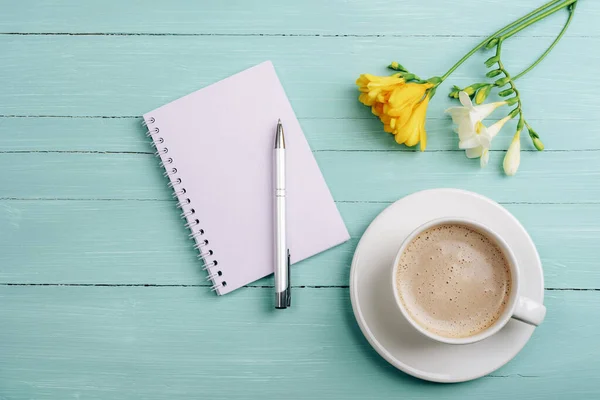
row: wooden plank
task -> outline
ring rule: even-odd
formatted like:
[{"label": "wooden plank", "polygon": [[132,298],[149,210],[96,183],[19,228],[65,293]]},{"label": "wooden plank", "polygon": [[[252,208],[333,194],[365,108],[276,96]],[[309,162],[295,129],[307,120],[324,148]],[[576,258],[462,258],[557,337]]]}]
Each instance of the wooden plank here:
[{"label": "wooden plank", "polygon": [[[176,210],[173,201],[9,201],[0,201],[0,271],[0,283],[71,284],[206,285],[205,276]],[[547,288],[600,288],[600,272],[597,268],[596,246],[600,238],[600,227],[591,216],[600,214],[600,204],[506,204],[507,208],[522,222],[536,243],[543,262]],[[351,241],[298,264],[294,269],[293,282],[294,286],[348,286],[351,259],[357,243],[371,220],[389,204],[382,203],[339,203],[338,206],[351,235]],[[253,286],[272,285],[272,277],[255,282]]]},{"label": "wooden plank", "polygon": [[502,162],[505,152],[493,152],[490,157],[490,166],[480,170],[479,160],[467,159],[462,152],[421,153],[373,152],[324,152],[315,154],[331,190],[336,200],[371,201],[393,201],[407,194],[424,189],[439,187],[453,187],[478,192],[500,202],[556,202],[560,203],[597,202],[600,195],[600,160],[595,151],[588,152],[550,152],[546,153],[532,152],[521,154],[521,166],[518,174],[513,177],[507,177],[502,170]]},{"label": "wooden plank", "polygon": [[[390,74],[384,67],[397,58],[423,77],[442,73],[477,41],[473,38],[391,37],[241,37],[203,36],[197,37],[143,36],[0,36],[0,54],[11,54],[10,61],[0,63],[0,115],[123,116],[138,116],[179,97],[267,59],[273,61],[297,115],[303,118],[366,118],[371,116],[369,109],[358,103],[355,81],[360,73]],[[597,52],[580,50],[600,47],[600,37],[569,37],[559,44],[547,61],[518,83],[529,119],[587,119],[596,114],[595,101],[600,82],[592,79],[600,63]],[[442,111],[453,103],[445,95],[452,83],[463,86],[483,79],[484,67],[480,64],[490,54],[482,53],[469,62],[438,90],[439,95],[430,106],[429,117],[444,118]],[[518,38],[506,46],[506,66],[515,72],[527,65],[548,45],[549,37]],[[555,65],[560,59],[560,69]]]},{"label": "wooden plank", "polygon": [[529,399],[561,398],[586,399],[600,397],[600,389],[595,379],[600,372],[600,349],[597,345],[597,323],[589,317],[600,307],[600,294],[596,292],[548,292],[546,298],[548,316],[526,347],[512,362],[487,377],[460,385],[436,385],[413,379],[391,367],[372,350],[362,336],[352,316],[347,289],[302,289],[295,292],[295,307],[283,312],[274,312],[271,307],[272,292],[268,289],[246,289],[219,299],[195,288],[33,287],[5,287],[0,287],[0,323],[0,386],[4,398],[56,399],[60,398],[119,399],[240,398],[280,399],[282,391],[290,398],[367,399],[397,399],[400,392],[421,399],[464,399],[466,391],[474,398],[498,399],[519,398],[525,391]]},{"label": "wooden plank", "polygon": [[[375,0],[359,2],[306,0],[301,3],[280,2],[275,0],[236,1],[226,8],[217,3],[201,2],[190,0],[156,1],[150,6],[142,2],[131,0],[125,1],[109,0],[96,4],[81,3],[75,0],[64,0],[45,2],[30,0],[15,2],[7,1],[0,2],[3,11],[0,15],[0,32],[80,32],[178,34],[226,34],[361,35],[482,35],[489,34],[546,2],[540,0],[532,2],[508,1],[500,3],[494,0],[445,2],[412,0],[403,2],[401,6],[391,0]],[[567,34],[576,35],[587,35],[600,15],[600,8],[595,1],[585,1],[578,6],[576,19]],[[566,18],[563,12],[525,31],[525,35],[556,35]],[[473,18],[473,23],[456,23],[466,19],[465,12]]]},{"label": "wooden plank", "polygon": [[[62,152],[136,152],[149,153],[153,151],[143,132],[140,118],[4,118],[0,118],[0,152],[25,152],[29,151]],[[365,118],[333,119],[300,119],[301,125],[312,149],[316,151],[345,150],[395,151],[413,151],[403,146],[398,146],[390,135],[383,132],[382,124],[372,115]],[[543,140],[547,150],[600,150],[600,124],[591,122],[599,115],[592,115],[589,120],[540,120],[532,121]],[[429,151],[458,151],[458,136],[453,133],[450,119],[439,119],[429,118],[427,125]],[[494,140],[493,148],[504,149],[508,147],[515,129],[514,123],[508,124]],[[523,150],[534,150],[527,137],[523,139]],[[576,141],[569,132],[579,132]]]},{"label": "wooden plank", "polygon": [[[419,190],[438,187],[455,187],[479,192],[500,202],[531,202],[574,203],[597,202],[600,195],[600,159],[597,151],[561,152],[526,152],[522,154],[520,171],[515,177],[507,178],[502,171],[503,152],[493,152],[488,168],[480,169],[478,160],[467,159],[462,152],[354,152],[323,151],[314,153],[335,199],[339,201],[380,201],[389,202]],[[0,170],[5,171],[0,178],[0,198],[155,199],[164,200],[172,198],[172,192],[167,187],[156,159],[151,154],[8,153],[0,155]]]}]

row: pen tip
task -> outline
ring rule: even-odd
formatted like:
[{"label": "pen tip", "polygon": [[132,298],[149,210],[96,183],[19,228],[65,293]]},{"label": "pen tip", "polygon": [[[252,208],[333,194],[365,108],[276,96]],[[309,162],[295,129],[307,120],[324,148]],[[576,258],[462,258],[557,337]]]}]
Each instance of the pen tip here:
[{"label": "pen tip", "polygon": [[280,118],[278,121],[275,138],[275,148],[285,148],[285,142],[283,128]]}]

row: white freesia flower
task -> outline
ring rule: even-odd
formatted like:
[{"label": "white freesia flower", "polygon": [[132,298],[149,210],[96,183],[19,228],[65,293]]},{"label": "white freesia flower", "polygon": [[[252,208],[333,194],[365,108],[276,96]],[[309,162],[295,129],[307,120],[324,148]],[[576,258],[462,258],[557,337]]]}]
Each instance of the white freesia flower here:
[{"label": "white freesia flower", "polygon": [[498,121],[490,127],[486,127],[483,123],[477,122],[474,131],[467,136],[467,134],[463,135],[463,137],[459,142],[459,148],[466,150],[466,156],[469,158],[475,158],[480,157],[480,163],[481,167],[485,167],[487,165],[489,158],[489,150],[491,146],[491,141],[498,133],[501,130],[505,123],[511,119],[508,115],[506,117]]},{"label": "white freesia flower", "polygon": [[512,176],[516,174],[520,163],[520,132],[517,132],[514,137],[504,158],[503,167],[506,175]]},{"label": "white freesia flower", "polygon": [[482,121],[492,113],[497,108],[506,104],[506,101],[482,104],[483,105],[473,106],[470,98],[466,92],[462,91],[459,94],[459,98],[462,105],[463,106],[447,108],[446,112],[451,115],[453,121],[457,126],[457,131],[461,140],[466,136],[471,136],[476,129],[477,123]]},{"label": "white freesia flower", "polygon": [[446,110],[452,117],[454,123],[458,125],[456,130],[459,136],[459,149],[466,149],[466,156],[469,158],[475,158],[480,157],[480,163],[481,167],[485,167],[489,160],[489,150],[491,146],[491,141],[510,118],[509,116],[506,117],[487,128],[481,121],[488,116],[497,108],[505,104],[505,101],[474,106],[466,92],[460,92],[459,97],[463,107],[453,107]]}]

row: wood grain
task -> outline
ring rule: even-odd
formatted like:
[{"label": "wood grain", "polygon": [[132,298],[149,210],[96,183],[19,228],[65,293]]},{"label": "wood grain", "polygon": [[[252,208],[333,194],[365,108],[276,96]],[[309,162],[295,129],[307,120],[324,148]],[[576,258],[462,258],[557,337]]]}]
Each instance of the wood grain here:
[{"label": "wood grain", "polygon": [[[528,2],[487,0],[472,2],[442,2],[431,0],[410,0],[400,3],[390,0],[371,0],[367,2],[333,0],[325,2],[317,0],[305,0],[300,3],[269,0],[231,1],[226,7],[216,3],[199,2],[192,0],[182,0],[153,2],[151,6],[140,0],[107,0],[97,4],[80,2],[76,0],[55,0],[49,3],[30,0],[15,2],[4,0],[0,4],[6,3],[0,16],[0,32],[101,33],[237,35],[393,35],[416,36],[426,35],[479,36],[488,34],[525,14],[545,2],[543,1]],[[600,8],[595,1],[583,1],[578,7],[577,23],[568,30],[568,35],[591,35],[588,27],[595,23],[600,15]],[[564,13],[559,13],[525,31],[523,35],[557,35],[566,17]]]},{"label": "wood grain", "polygon": [[[153,151],[143,133],[140,118],[74,118],[68,117],[46,118],[0,118],[0,153],[13,152],[118,152],[149,153]],[[403,146],[398,146],[390,135],[384,133],[382,125],[375,116],[365,114],[364,118],[329,118],[325,119],[301,118],[300,123],[311,147],[315,151],[413,151]],[[600,150],[600,124],[591,123],[588,119],[543,119],[532,121],[537,131],[542,136],[546,151],[590,150]],[[458,151],[458,136],[453,132],[450,118],[441,117],[427,121],[427,129],[430,139],[428,143],[428,151]],[[516,125],[511,121],[494,139],[493,149],[506,149],[510,143]],[[523,151],[535,151],[528,138],[523,141]],[[571,132],[579,133],[575,141]]]},{"label": "wood grain", "polygon": [[[529,153],[523,153],[519,174],[511,179],[503,175],[501,164],[504,152],[494,152],[490,158],[490,166],[481,170],[477,160],[467,159],[463,152],[401,152],[323,151],[314,154],[336,201],[394,201],[412,192],[435,187],[454,187],[478,192],[500,202],[595,203],[600,196],[600,161],[597,151]],[[5,172],[0,178],[0,198],[113,199],[172,199],[172,191],[168,190],[157,161],[152,154],[8,153],[0,155],[0,170]]]},{"label": "wood grain", "polygon": [[[477,39],[465,37],[416,37],[406,38],[384,37],[240,37],[102,36],[51,36],[0,36],[0,54],[12,54],[10,62],[0,63],[0,115],[121,116],[138,116],[177,98],[268,59],[272,60],[297,115],[302,118],[342,118],[371,117],[370,110],[358,103],[355,82],[360,73],[390,74],[385,67],[395,58],[423,77],[441,74],[476,43]],[[597,53],[580,49],[600,48],[600,37],[568,37],[561,42],[549,58],[518,84],[530,119],[586,119],[596,115],[595,97],[600,87],[599,81],[589,79],[595,74],[598,63]],[[443,110],[456,103],[445,96],[452,84],[463,86],[485,79],[482,63],[490,54],[481,53],[466,64],[438,90],[438,95],[429,107],[429,118],[444,118]],[[507,68],[515,72],[528,65],[549,43],[549,37],[522,37],[505,46]],[[563,100],[563,95],[574,92],[573,100]],[[552,61],[561,60],[561,68],[556,68]]]},{"label": "wood grain", "polygon": [[320,398],[339,399],[387,399],[410,396],[421,399],[464,399],[467,394],[473,398],[499,399],[519,398],[526,392],[528,400],[554,398],[558,390],[575,398],[594,398],[599,391],[595,377],[600,373],[597,327],[589,318],[600,306],[599,292],[546,292],[548,317],[522,352],[512,362],[489,376],[470,383],[453,385],[430,384],[409,377],[391,367],[373,351],[360,333],[351,312],[347,289],[299,289],[294,292],[296,307],[277,313],[271,307],[272,290],[268,289],[243,289],[219,299],[202,288],[18,287],[1,286],[0,291],[0,321],[4,322],[1,331],[0,390],[4,398],[34,398],[38,399],[75,398],[120,400],[133,398],[156,399],[204,398],[219,399],[244,398],[280,399],[282,389],[290,399]]},{"label": "wood grain", "polygon": [[[194,250],[172,201],[5,201],[0,202],[0,254],[0,283],[46,284],[195,285],[208,286]],[[600,239],[600,231],[596,222],[588,217],[600,214],[600,204],[506,204],[507,209],[522,222],[536,243],[543,262],[546,288],[600,288],[600,271],[596,268],[597,258],[593,250]],[[389,204],[385,203],[339,203],[338,206],[352,237],[349,242],[300,263],[294,269],[293,282],[294,286],[348,286],[351,259],[356,245],[371,220]],[[254,282],[253,286],[272,285],[272,277]]]}]

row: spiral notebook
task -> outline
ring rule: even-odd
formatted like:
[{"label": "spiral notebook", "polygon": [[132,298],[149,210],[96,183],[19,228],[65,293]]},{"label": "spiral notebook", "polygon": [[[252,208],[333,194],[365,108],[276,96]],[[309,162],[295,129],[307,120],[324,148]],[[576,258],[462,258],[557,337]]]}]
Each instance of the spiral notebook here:
[{"label": "spiral notebook", "polygon": [[[271,62],[265,62],[144,114],[144,120],[174,192],[201,259],[216,292],[222,295],[272,273],[274,266],[273,140],[278,119],[282,121],[285,131],[287,159],[287,208],[288,240],[292,264],[305,259],[348,240],[349,235]],[[291,284],[294,273],[292,268]]]}]

